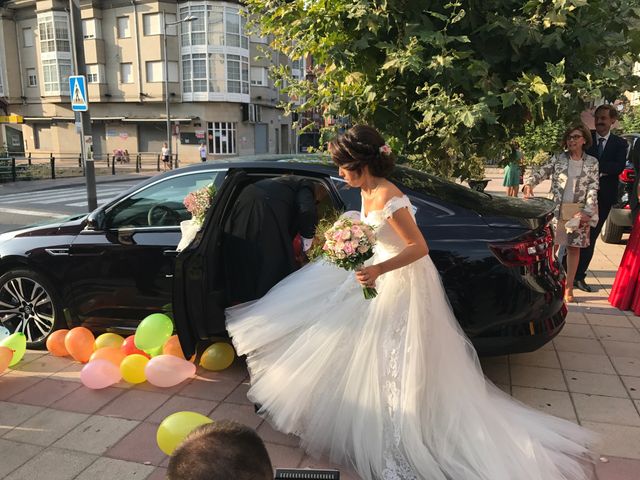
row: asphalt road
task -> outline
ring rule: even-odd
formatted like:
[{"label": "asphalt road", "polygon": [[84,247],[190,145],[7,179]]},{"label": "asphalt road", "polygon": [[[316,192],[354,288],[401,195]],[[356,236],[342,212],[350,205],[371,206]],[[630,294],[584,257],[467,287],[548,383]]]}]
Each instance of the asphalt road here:
[{"label": "asphalt road", "polygon": [[[0,233],[36,223],[41,223],[88,212],[86,187],[82,179],[74,179],[73,181],[61,182],[57,184],[32,182],[24,185],[17,184],[3,185],[0,189]],[[99,206],[111,200],[146,177],[135,177],[117,181],[110,179],[97,183],[97,198]]]}]

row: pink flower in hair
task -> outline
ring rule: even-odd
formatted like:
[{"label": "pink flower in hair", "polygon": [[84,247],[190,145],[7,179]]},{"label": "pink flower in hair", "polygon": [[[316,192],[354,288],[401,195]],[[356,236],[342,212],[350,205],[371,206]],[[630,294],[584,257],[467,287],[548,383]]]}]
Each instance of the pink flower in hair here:
[{"label": "pink flower in hair", "polygon": [[384,144],[379,148],[379,152],[384,155],[388,155],[392,153],[390,146],[386,144]]}]

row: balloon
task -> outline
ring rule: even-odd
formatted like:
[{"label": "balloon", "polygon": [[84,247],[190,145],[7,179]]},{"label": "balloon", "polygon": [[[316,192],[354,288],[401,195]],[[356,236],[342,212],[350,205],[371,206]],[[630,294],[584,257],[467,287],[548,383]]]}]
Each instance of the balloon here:
[{"label": "balloon", "polygon": [[[177,335],[173,335],[166,341],[163,347],[163,354],[168,355],[172,355],[180,358],[185,359],[181,346],[179,342],[179,339]],[[188,360],[192,363],[195,359],[195,354]]]},{"label": "balloon", "polygon": [[95,350],[107,347],[115,347],[120,348],[120,347],[124,341],[123,337],[117,334],[113,333],[104,333],[97,337],[95,341]]},{"label": "balloon", "polygon": [[189,434],[196,428],[204,424],[213,423],[211,419],[199,413],[186,411],[182,411],[171,414],[162,421],[158,428],[156,437],[159,448],[167,455],[171,455],[174,450],[185,438]]},{"label": "balloon", "polygon": [[124,352],[120,348],[112,347],[104,347],[94,351],[89,360],[91,362],[98,359],[102,360],[106,360],[119,367],[122,361],[126,356]]},{"label": "balloon", "polygon": [[2,326],[0,326],[0,341],[9,336],[11,333],[6,327]]},{"label": "balloon", "polygon": [[110,361],[102,359],[97,359],[91,361],[84,366],[80,373],[80,379],[85,386],[92,389],[100,389],[105,388],[118,382],[121,377],[120,369]]},{"label": "balloon", "polygon": [[13,351],[11,348],[4,346],[0,346],[0,373],[4,372],[9,365],[12,359],[13,355]]},{"label": "balloon", "polygon": [[95,339],[93,333],[88,329],[84,327],[75,327],[66,334],[64,342],[66,348],[70,355],[77,361],[85,364],[89,359],[94,350],[94,345]]},{"label": "balloon", "polygon": [[61,329],[56,331],[55,331],[47,337],[46,345],[47,349],[52,355],[57,356],[65,356],[70,355],[65,346],[65,338],[69,330],[67,329]]},{"label": "balloon", "polygon": [[145,371],[145,367],[149,360],[147,357],[139,354],[125,356],[120,365],[120,370],[123,379],[129,383],[135,384],[144,382],[146,380]]},{"label": "balloon", "polygon": [[162,354],[163,352],[163,347],[161,346],[159,347],[145,351],[145,353],[152,358]]},{"label": "balloon", "polygon": [[135,336],[131,335],[126,338],[120,347],[122,351],[125,355],[139,354],[149,358],[151,357],[145,352],[135,347]]},{"label": "balloon", "polygon": [[196,366],[192,363],[180,358],[170,355],[160,355],[151,359],[145,366],[145,374],[148,381],[152,384],[159,387],[170,387],[178,384],[195,374],[196,370]]},{"label": "balloon", "polygon": [[165,342],[173,333],[173,324],[170,318],[166,315],[157,313],[158,314],[152,314],[143,319],[137,328],[135,335],[135,346],[140,349],[146,351],[161,347]]},{"label": "balloon", "polygon": [[0,346],[4,346],[7,347],[13,351],[12,359],[10,361],[8,366],[13,366],[17,364],[23,357],[25,353],[26,349],[26,338],[23,332],[15,332],[1,341],[0,342]]},{"label": "balloon", "polygon": [[214,371],[226,369],[228,367],[234,362],[235,354],[233,347],[227,343],[221,342],[216,342],[207,348],[203,353],[200,359],[200,365],[205,369]]}]

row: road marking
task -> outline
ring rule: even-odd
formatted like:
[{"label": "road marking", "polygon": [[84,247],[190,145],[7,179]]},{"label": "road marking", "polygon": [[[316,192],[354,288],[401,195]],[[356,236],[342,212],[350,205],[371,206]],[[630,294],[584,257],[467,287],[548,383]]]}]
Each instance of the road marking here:
[{"label": "road marking", "polygon": [[37,216],[57,218],[64,218],[70,215],[60,214],[50,212],[36,211],[32,210],[16,209],[6,208],[0,207],[0,213],[17,214],[32,216]]}]

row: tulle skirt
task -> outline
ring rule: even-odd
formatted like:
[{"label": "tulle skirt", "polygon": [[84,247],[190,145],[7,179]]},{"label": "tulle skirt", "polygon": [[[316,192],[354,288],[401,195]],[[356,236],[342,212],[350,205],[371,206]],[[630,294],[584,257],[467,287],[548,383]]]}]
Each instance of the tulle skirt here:
[{"label": "tulle skirt", "polygon": [[626,247],[609,296],[609,303],[613,306],[621,310],[630,310],[640,317],[640,214],[638,214],[635,219],[633,228]]},{"label": "tulle skirt", "polygon": [[512,399],[484,378],[475,352],[452,313],[438,273],[429,256],[410,265],[381,276],[376,284],[379,294],[374,300],[365,300],[353,274],[323,262],[312,263],[283,280],[258,301],[233,307],[227,311],[228,329],[239,355],[246,354],[251,377],[250,400],[261,405],[261,412],[277,430],[299,436],[303,448],[313,455],[328,455],[332,462],[352,465],[364,479],[409,480],[581,480],[589,478],[580,460],[588,455],[591,433],[572,423],[532,409]]}]

